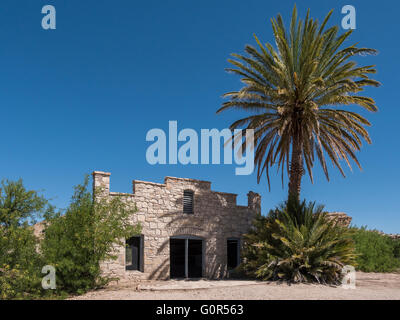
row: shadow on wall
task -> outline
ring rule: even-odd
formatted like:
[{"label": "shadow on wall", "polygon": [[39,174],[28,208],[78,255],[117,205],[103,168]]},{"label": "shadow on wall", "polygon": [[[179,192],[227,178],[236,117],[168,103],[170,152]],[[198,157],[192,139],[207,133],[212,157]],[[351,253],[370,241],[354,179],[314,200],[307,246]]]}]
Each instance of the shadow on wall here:
[{"label": "shadow on wall", "polygon": [[[204,239],[203,245],[205,245],[203,259],[203,277],[212,279],[225,277],[227,274],[226,266],[227,260],[227,249],[226,244],[227,238],[239,238],[245,233],[253,218],[250,214],[249,208],[245,206],[236,206],[236,195],[224,193],[196,190],[194,194],[194,199],[193,214],[183,213],[183,196],[178,198],[174,202],[174,209],[166,213],[157,216],[157,218],[166,222],[168,236],[162,244],[157,249],[157,255],[165,257],[149,276],[150,279],[168,278],[170,269],[169,241],[171,237],[182,236],[192,236]],[[250,204],[253,199],[248,199]]]}]

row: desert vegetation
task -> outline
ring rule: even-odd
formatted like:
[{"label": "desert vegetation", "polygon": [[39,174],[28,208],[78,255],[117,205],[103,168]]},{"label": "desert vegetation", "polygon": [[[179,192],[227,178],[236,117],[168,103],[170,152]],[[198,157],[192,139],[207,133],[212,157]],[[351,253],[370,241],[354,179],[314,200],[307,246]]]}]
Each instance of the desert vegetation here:
[{"label": "desert vegetation", "polygon": [[[0,197],[0,299],[58,298],[72,294],[81,294],[89,290],[103,286],[113,279],[101,274],[99,263],[104,260],[116,258],[112,249],[114,244],[121,244],[121,239],[127,238],[140,232],[140,225],[132,225],[129,220],[136,210],[127,208],[118,196],[109,202],[98,200],[94,201],[93,193],[89,189],[89,181],[87,176],[82,184],[76,186],[68,208],[64,211],[57,210],[35,191],[25,189],[21,180],[16,182],[8,181],[3,181]],[[56,290],[43,290],[42,285],[42,266],[51,265],[56,269]],[[42,234],[35,237],[32,225],[39,219],[44,226]]]},{"label": "desert vegetation", "polygon": [[375,230],[369,230],[365,227],[358,228],[356,227],[352,227],[353,234],[352,237],[355,244],[355,249],[358,254],[356,258],[357,269],[366,272],[392,272],[400,270],[400,239],[394,239],[389,236]]},{"label": "desert vegetation", "polygon": [[[275,166],[281,171],[283,185],[285,172],[288,176],[288,201],[270,212],[267,217],[259,216],[255,222],[255,228],[246,236],[245,261],[240,268],[245,274],[263,279],[296,282],[338,283],[342,277],[341,272],[344,265],[359,263],[362,270],[376,270],[377,266],[367,261],[373,256],[365,244],[370,240],[363,230],[349,229],[327,220],[322,207],[312,203],[300,202],[301,181],[306,170],[313,183],[312,170],[316,159],[329,181],[327,158],[345,177],[341,163],[343,159],[351,169],[350,159],[361,169],[356,153],[361,148],[362,140],[372,143],[366,128],[370,123],[363,115],[346,109],[353,104],[371,112],[378,111],[374,99],[360,94],[366,86],[380,86],[379,82],[368,77],[376,72],[375,65],[359,66],[351,59],[356,55],[377,54],[376,49],[344,45],[351,35],[351,30],[340,34],[338,26],[327,27],[332,11],[329,12],[321,24],[310,16],[309,9],[304,21],[298,18],[297,9],[295,5],[288,29],[280,14],[271,20],[275,46],[269,43],[264,44],[255,36],[256,46],[246,45],[244,54],[232,54],[233,58],[228,60],[233,66],[226,70],[241,77],[243,87],[223,95],[228,99],[216,113],[233,109],[250,113],[247,117],[241,118],[231,124],[231,130],[241,128],[254,130],[255,164],[258,168],[257,177],[259,183],[264,171],[270,187],[269,168]],[[381,248],[385,247],[386,240],[379,240]],[[391,259],[388,252],[383,259]],[[362,255],[356,254],[356,248]]]},{"label": "desert vegetation", "polygon": [[323,206],[317,206],[313,203],[300,202],[294,197],[270,212],[267,216],[258,216],[255,222],[255,227],[245,238],[244,263],[240,266],[239,271],[243,271],[247,276],[268,280],[282,280],[293,283],[308,282],[315,282],[325,284],[339,284],[342,277],[341,270],[346,265],[354,265],[356,258],[354,243],[351,237],[351,230],[334,220],[329,220],[323,210]]},{"label": "desert vegetation", "polygon": [[376,54],[376,49],[360,48],[355,44],[347,47],[342,46],[349,39],[352,30],[339,34],[339,26],[326,27],[332,12],[331,10],[320,25],[317,19],[311,18],[309,10],[304,21],[298,18],[296,5],[293,10],[290,26],[286,29],[282,16],[272,19],[272,27],[276,47],[268,43],[264,45],[256,36],[257,47],[246,45],[245,50],[246,54],[232,54],[233,58],[228,60],[233,66],[226,71],[239,75],[244,86],[236,91],[229,92],[224,95],[228,99],[216,113],[232,109],[248,112],[249,116],[238,120],[231,124],[230,129],[254,129],[255,163],[258,168],[258,182],[265,171],[269,185],[269,167],[276,165],[282,171],[282,184],[286,170],[289,178],[288,194],[300,200],[301,180],[306,168],[312,182],[313,180],[312,170],[316,156],[328,180],[328,166],[325,155],[340,172],[345,175],[339,160],[344,160],[351,169],[350,159],[362,168],[355,154],[361,148],[362,140],[372,143],[366,128],[371,123],[359,113],[343,109],[351,105],[356,105],[371,112],[378,111],[373,98],[360,95],[365,86],[379,86],[379,82],[368,77],[377,71],[373,66],[358,66],[351,58],[356,55]]},{"label": "desert vegetation", "polygon": [[299,201],[295,198],[292,198],[269,212],[267,216],[259,215],[255,220],[253,229],[244,237],[243,262],[235,272],[237,276],[243,276],[257,279],[286,281],[292,283],[304,283],[339,284],[342,278],[342,268],[346,265],[354,266],[357,270],[367,272],[395,272],[400,270],[400,240],[392,238],[375,230],[368,230],[364,227],[360,228],[343,226],[337,221],[328,218],[323,206],[311,202]]}]

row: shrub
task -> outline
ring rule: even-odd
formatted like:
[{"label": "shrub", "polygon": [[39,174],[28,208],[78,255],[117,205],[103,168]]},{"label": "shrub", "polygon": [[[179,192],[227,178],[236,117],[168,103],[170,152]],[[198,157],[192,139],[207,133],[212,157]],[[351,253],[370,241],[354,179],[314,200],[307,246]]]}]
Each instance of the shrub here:
[{"label": "shrub", "polygon": [[33,265],[28,267],[24,267],[17,265],[12,268],[8,265],[2,264],[0,268],[0,299],[23,299],[36,298],[42,296],[41,288],[40,283],[41,285],[40,271],[35,268],[39,265]]},{"label": "shrub", "polygon": [[[105,284],[112,279],[101,275],[100,261],[116,258],[113,248],[113,244],[123,244],[123,239],[139,233],[140,225],[131,225],[130,221],[136,208],[127,207],[120,197],[115,197],[111,200],[101,199],[94,201],[94,196],[88,189],[88,177],[86,177],[84,183],[76,187],[72,200],[64,215],[53,207],[47,205],[47,201],[35,191],[25,190],[21,179],[15,182],[3,181],[0,190],[0,299],[19,299],[56,298],[63,297],[68,293],[82,293],[88,290]],[[56,280],[57,290],[44,290],[41,285],[43,275],[41,271],[44,265],[53,265],[56,270]],[[45,229],[44,238],[40,243],[35,236],[31,224],[44,215],[45,218]]]},{"label": "shrub", "polygon": [[341,270],[344,265],[353,264],[355,259],[354,246],[349,229],[341,226],[337,222],[328,220],[322,206],[317,206],[313,203],[300,202],[293,198],[271,211],[267,217],[258,216],[250,233],[245,236],[244,262],[240,267],[247,275],[266,280],[284,280],[290,282],[316,282],[326,284],[339,284],[342,277]]},{"label": "shrub", "polygon": [[400,239],[394,239],[392,240],[393,246],[393,253],[395,258],[400,259]]},{"label": "shrub", "polygon": [[400,268],[400,241],[392,239],[385,235],[379,233],[375,231],[367,230],[366,227],[359,228],[353,227],[354,232],[353,237],[355,244],[357,254],[358,252],[357,260],[358,270],[366,272],[390,272]]},{"label": "shrub", "polygon": [[43,197],[38,195],[35,191],[25,189],[21,179],[15,182],[4,180],[0,189],[0,299],[16,299],[33,297],[41,294],[41,257],[37,250],[37,240],[31,227],[28,222],[33,222],[44,212],[47,202]]},{"label": "shrub", "polygon": [[56,276],[57,292],[80,293],[102,286],[112,279],[101,274],[100,261],[117,258],[113,248],[114,244],[124,245],[124,239],[140,233],[140,225],[130,225],[131,218],[136,208],[129,208],[119,196],[110,200],[94,196],[88,189],[88,177],[86,177],[84,183],[76,187],[71,203],[66,211],[65,216],[58,213],[46,216],[47,225],[41,247],[46,264],[54,266],[56,270]]}]

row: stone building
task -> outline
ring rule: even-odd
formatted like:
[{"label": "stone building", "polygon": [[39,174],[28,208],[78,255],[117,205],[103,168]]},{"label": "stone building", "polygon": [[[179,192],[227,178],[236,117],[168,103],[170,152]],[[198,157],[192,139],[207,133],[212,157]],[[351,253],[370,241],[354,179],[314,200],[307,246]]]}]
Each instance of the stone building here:
[{"label": "stone building", "polygon": [[248,206],[241,206],[236,204],[236,194],[212,191],[211,182],[184,178],[166,177],[164,184],[133,180],[133,194],[110,192],[110,173],[95,171],[93,175],[93,188],[102,187],[102,197],[111,197],[120,196],[128,206],[136,206],[138,210],[132,217],[132,223],[142,223],[142,235],[126,239],[126,247],[116,247],[118,260],[102,262],[102,269],[104,273],[117,276],[124,279],[148,279],[193,278],[203,277],[210,278],[219,278],[227,276],[229,270],[237,266],[240,260],[241,241],[243,234],[248,231],[255,215],[261,212],[261,198],[259,194],[252,192],[248,192]]}]

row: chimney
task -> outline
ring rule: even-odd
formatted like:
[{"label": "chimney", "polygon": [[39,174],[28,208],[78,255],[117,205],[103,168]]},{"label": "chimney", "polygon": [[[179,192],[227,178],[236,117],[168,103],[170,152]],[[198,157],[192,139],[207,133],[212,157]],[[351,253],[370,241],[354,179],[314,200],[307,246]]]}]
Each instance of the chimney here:
[{"label": "chimney", "polygon": [[98,171],[94,171],[92,174],[93,178],[93,191],[94,193],[96,189],[100,189],[100,194],[104,196],[108,196],[110,191],[110,177],[111,173]]}]

